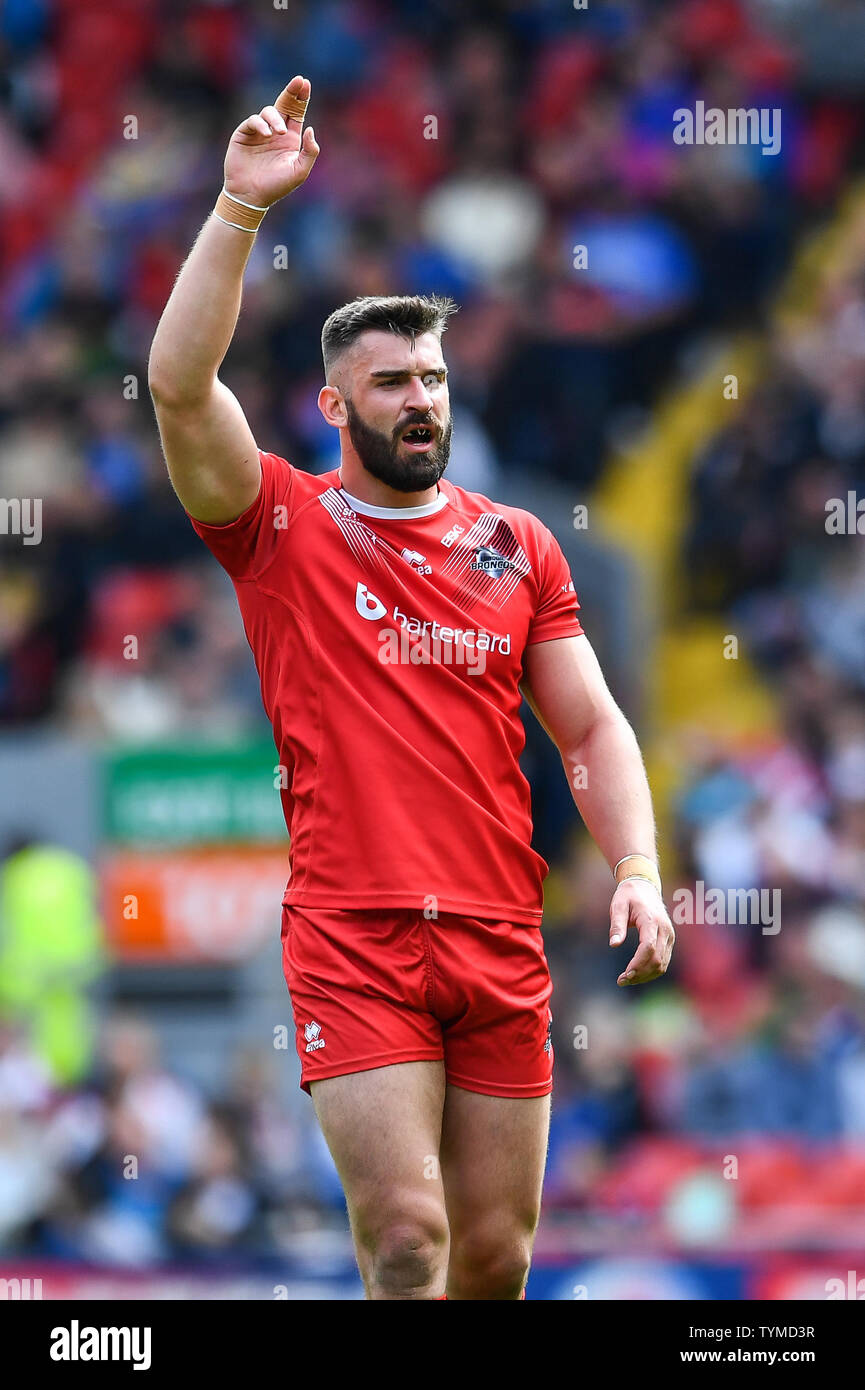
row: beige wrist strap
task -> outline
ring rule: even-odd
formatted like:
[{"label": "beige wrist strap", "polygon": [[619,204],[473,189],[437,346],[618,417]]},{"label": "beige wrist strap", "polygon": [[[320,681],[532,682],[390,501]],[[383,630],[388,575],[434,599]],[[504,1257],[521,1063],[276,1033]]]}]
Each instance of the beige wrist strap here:
[{"label": "beige wrist strap", "polygon": [[268,209],[249,204],[227,193],[224,186],[213,209],[213,214],[226,224],[254,234],[261,225]]},{"label": "beige wrist strap", "polygon": [[623,857],[615,866],[613,872],[618,885],[628,878],[642,878],[652,883],[662,896],[662,886],[658,867],[652,860],[642,854],[634,854]]}]

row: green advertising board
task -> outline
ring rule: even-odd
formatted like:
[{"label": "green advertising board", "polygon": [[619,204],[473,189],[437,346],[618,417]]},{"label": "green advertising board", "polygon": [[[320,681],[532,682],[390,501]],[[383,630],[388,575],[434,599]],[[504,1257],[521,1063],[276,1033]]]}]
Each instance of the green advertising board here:
[{"label": "green advertising board", "polygon": [[285,844],[287,835],[278,788],[277,754],[271,741],[226,746],[161,744],[154,746],[116,749],[107,753],[105,771],[105,839],[125,845],[172,847],[229,843],[262,844]]}]

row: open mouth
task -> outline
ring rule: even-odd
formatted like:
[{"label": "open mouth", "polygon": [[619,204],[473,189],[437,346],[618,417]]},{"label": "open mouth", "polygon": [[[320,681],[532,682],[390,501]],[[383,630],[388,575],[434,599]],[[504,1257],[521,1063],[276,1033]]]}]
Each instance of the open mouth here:
[{"label": "open mouth", "polygon": [[435,433],[432,427],[423,425],[412,427],[403,433],[401,437],[403,443],[411,450],[417,452],[424,452],[429,450],[435,442]]}]

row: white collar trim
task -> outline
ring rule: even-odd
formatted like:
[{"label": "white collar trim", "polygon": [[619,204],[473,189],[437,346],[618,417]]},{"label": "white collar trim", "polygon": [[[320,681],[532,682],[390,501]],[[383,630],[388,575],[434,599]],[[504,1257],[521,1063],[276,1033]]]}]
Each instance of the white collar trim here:
[{"label": "white collar trim", "polygon": [[443,490],[439,489],[438,495],[433,502],[413,507],[386,507],[374,506],[352,496],[341,486],[340,493],[350,508],[357,513],[373,518],[400,520],[418,519],[436,514],[450,503]]}]

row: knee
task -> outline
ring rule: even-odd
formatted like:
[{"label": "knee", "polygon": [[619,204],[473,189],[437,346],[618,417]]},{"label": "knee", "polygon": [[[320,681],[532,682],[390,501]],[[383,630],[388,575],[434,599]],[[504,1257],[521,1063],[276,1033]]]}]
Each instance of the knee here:
[{"label": "knee", "polygon": [[533,1231],[488,1231],[468,1232],[456,1242],[452,1251],[449,1272],[449,1285],[453,1284],[456,1295],[463,1298],[499,1300],[517,1300],[525,1285],[531,1262]]},{"label": "knee", "polygon": [[365,1262],[369,1275],[370,1291],[373,1297],[424,1297],[433,1285],[443,1284],[448,1242],[447,1222],[436,1213],[417,1213],[394,1215],[359,1234],[367,1257]]}]

